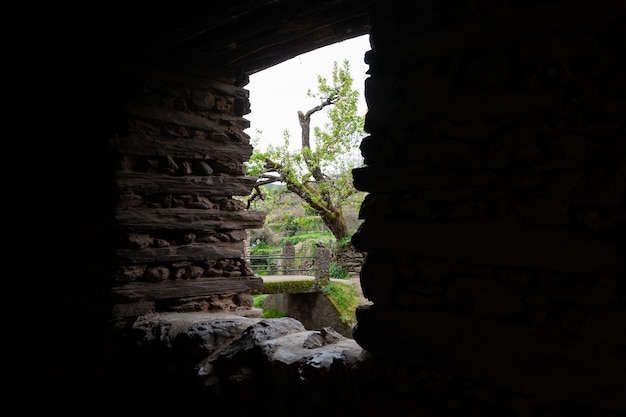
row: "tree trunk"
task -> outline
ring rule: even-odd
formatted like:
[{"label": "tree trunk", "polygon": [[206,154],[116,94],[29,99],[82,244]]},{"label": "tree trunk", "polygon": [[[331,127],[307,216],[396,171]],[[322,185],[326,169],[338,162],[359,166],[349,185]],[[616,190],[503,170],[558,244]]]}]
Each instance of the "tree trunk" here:
[{"label": "tree trunk", "polygon": [[[325,224],[333,234],[338,241],[348,235],[348,229],[341,210],[335,207],[329,194],[320,190],[320,195],[326,206],[327,213],[317,210]],[[324,108],[325,106],[333,104],[333,101],[329,100],[311,109],[305,114],[300,111],[298,113],[301,128],[302,150],[306,148],[310,149],[310,119],[312,114]],[[305,161],[310,171],[312,176],[316,181],[320,182],[324,181],[324,176],[319,167],[312,166],[310,159],[306,157],[306,153],[302,152],[305,157]],[[299,195],[314,207],[311,201],[307,199],[305,195]]]},{"label": "tree trunk", "polygon": [[325,224],[330,230],[331,232],[338,241],[347,236],[349,232],[347,225],[341,212],[334,212],[332,216],[323,214],[322,213],[321,217]]}]

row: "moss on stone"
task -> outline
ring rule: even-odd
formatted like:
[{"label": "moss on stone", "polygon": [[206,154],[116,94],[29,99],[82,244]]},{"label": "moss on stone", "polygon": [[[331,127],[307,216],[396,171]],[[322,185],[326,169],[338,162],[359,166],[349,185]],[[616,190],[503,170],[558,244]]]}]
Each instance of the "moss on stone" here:
[{"label": "moss on stone", "polygon": [[313,292],[315,289],[315,285],[314,278],[310,280],[287,281],[281,282],[268,282],[264,283],[263,292],[267,294],[288,293],[296,293]]},{"label": "moss on stone", "polygon": [[357,292],[353,285],[346,283],[347,284],[331,282],[325,287],[323,292],[335,307],[340,315],[340,320],[344,323],[348,324],[351,326],[357,323],[355,314],[356,308],[359,304],[359,300]]}]

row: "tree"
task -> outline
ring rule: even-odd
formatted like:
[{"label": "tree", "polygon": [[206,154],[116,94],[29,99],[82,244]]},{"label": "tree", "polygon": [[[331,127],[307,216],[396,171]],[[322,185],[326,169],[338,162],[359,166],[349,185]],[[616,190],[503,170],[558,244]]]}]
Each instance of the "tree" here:
[{"label": "tree", "polygon": [[[337,62],[333,62],[331,81],[317,74],[317,92],[307,91],[307,96],[319,99],[321,103],[305,112],[297,111],[301,132],[301,147],[295,151],[290,149],[291,134],[288,130],[283,130],[283,144],[279,146],[269,146],[265,153],[255,148],[247,167],[247,175],[258,176],[257,184],[248,200],[248,208],[257,199],[264,199],[263,187],[278,182],[285,185],[286,190],[295,194],[304,201],[305,205],[318,214],[337,240],[348,237],[349,231],[341,209],[357,192],[353,185],[351,170],[360,162],[360,155],[357,156],[360,140],[364,133],[364,117],[358,114],[358,103],[359,92],[352,88],[353,79],[350,74],[350,63],[345,59],[341,68]],[[316,126],[313,130],[313,143],[311,143],[311,117],[323,111],[329,117],[323,129]]]}]

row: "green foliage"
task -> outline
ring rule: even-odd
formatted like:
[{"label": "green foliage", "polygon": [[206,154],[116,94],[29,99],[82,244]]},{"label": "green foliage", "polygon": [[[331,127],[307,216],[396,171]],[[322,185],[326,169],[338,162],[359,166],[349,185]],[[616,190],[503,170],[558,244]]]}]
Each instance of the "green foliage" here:
[{"label": "green foliage", "polygon": [[295,245],[302,242],[310,241],[311,246],[313,246],[318,242],[323,244],[326,246],[330,246],[333,241],[335,240],[333,235],[329,232],[319,232],[314,231],[308,232],[299,233],[295,235],[291,236],[286,236],[280,240],[282,246],[285,242],[290,241]]},{"label": "green foliage", "polygon": [[275,274],[278,270],[277,260],[276,260],[275,256],[280,254],[280,247],[271,246],[262,242],[250,246],[250,264],[252,269],[259,275],[270,275]]},{"label": "green foliage", "polygon": [[[287,130],[283,130],[283,144],[277,146],[269,145],[265,152],[257,148],[262,132],[257,130],[257,137],[252,140],[254,152],[246,166],[247,175],[256,176],[258,185],[248,199],[249,206],[254,209],[261,205],[260,198],[266,204],[270,203],[278,204],[285,193],[293,193],[303,200],[307,215],[317,214],[337,239],[344,238],[349,232],[341,207],[354,203],[356,195],[359,203],[362,199],[362,194],[357,192],[353,185],[352,169],[361,163],[359,147],[361,138],[364,134],[364,116],[358,114],[358,102],[359,92],[352,88],[353,79],[350,74],[350,62],[344,59],[342,68],[334,61],[330,80],[318,74],[317,92],[307,91],[307,96],[320,99],[320,104],[305,112],[298,112],[302,131],[302,147],[295,151],[291,148],[291,133]],[[314,126],[312,141],[310,137],[310,128],[311,116],[318,112],[324,112],[330,122],[326,122],[323,127]],[[291,220],[287,224],[287,229],[291,235],[295,234],[303,225]],[[285,187],[267,188],[268,184],[275,185],[277,180]]]},{"label": "green foliage", "polygon": [[316,230],[322,232],[326,229],[320,217],[316,215],[308,216],[299,216],[295,217],[291,214],[285,213],[283,216],[282,230],[285,231],[288,236],[293,236],[302,231],[312,231]]},{"label": "green foliage", "polygon": [[340,247],[339,248],[347,246],[350,242],[351,240],[351,236],[347,236],[341,239],[336,242],[336,247]]},{"label": "green foliage", "polygon": [[256,241],[251,242],[251,252],[257,253],[258,254],[265,253],[272,250],[271,247],[268,242],[265,241],[260,239],[256,239]]},{"label": "green foliage", "polygon": [[324,225],[321,219],[318,215],[306,215],[304,216],[300,216],[295,219],[299,226],[301,230],[313,230],[322,231],[327,230]]},{"label": "green foliage", "polygon": [[319,217],[316,211],[311,207],[308,205],[304,204],[302,205],[305,211],[305,215],[308,217],[310,217],[314,216],[319,218]]},{"label": "green foliage", "polygon": [[283,227],[288,236],[292,236],[297,232],[301,230],[301,226],[298,221],[294,217],[289,215],[285,215],[285,217],[283,221],[284,223]]},{"label": "green foliage", "polygon": [[263,308],[263,301],[267,298],[268,294],[256,294],[258,295],[253,295],[253,306],[256,308]]},{"label": "green foliage", "polygon": [[359,299],[356,288],[353,285],[331,282],[324,287],[323,292],[331,301],[335,305],[340,315],[341,322],[352,324],[356,323],[355,311],[359,304]]},{"label": "green foliage", "polygon": [[272,307],[271,308],[265,309],[261,315],[261,318],[276,318],[285,317],[287,313],[279,311]]},{"label": "green foliage", "polygon": [[[300,226],[302,231],[308,231],[330,232],[328,228],[318,214],[309,214],[313,210],[305,206],[295,194],[283,194],[281,197],[274,200],[266,195],[266,200],[255,200],[254,207],[254,211],[260,211],[268,213],[267,214],[264,226],[260,229],[253,229],[250,233],[251,243],[255,243],[257,239],[267,242],[271,245],[277,245],[281,236],[284,235],[284,220],[286,215],[294,218]],[[350,236],[357,230],[362,221],[359,217],[359,211],[361,203],[365,195],[365,192],[359,192],[352,197],[342,208],[342,214],[348,227]],[[341,242],[349,242],[350,237],[348,236],[341,240]]]},{"label": "green foliage", "polygon": [[[246,174],[252,176],[257,176],[262,175],[265,171],[264,165],[265,163],[265,154],[261,152],[254,152],[246,163]],[[262,134],[262,130],[256,129],[255,134],[256,136],[252,137],[250,141],[252,146],[255,148],[258,148],[260,140]]]},{"label": "green foliage", "polygon": [[306,279],[305,280],[277,282],[264,282],[263,292],[268,294],[285,293],[300,293],[312,291],[314,287],[314,279],[312,276],[310,280]]},{"label": "green foliage", "polygon": [[331,278],[344,279],[348,279],[350,275],[349,271],[348,271],[340,265],[334,262],[331,262],[329,266],[329,274]]},{"label": "green foliage", "polygon": [[280,311],[273,307],[265,308],[264,304],[264,300],[267,298],[268,294],[258,294],[253,296],[253,307],[263,309],[261,316],[261,318],[276,318],[285,317],[286,313]]}]

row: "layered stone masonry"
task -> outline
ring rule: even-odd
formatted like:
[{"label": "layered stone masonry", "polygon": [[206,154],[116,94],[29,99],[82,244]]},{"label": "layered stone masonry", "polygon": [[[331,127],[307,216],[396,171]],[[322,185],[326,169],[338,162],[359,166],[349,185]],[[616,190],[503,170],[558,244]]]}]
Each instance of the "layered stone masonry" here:
[{"label": "layered stone masonry", "polygon": [[[110,146],[117,156],[119,162],[114,174],[119,193],[116,212],[120,233],[119,246],[116,253],[119,264],[114,278],[116,301],[122,304],[113,310],[122,315],[162,311],[234,311],[252,307],[249,288],[263,285],[260,279],[254,272],[245,258],[245,244],[248,229],[262,227],[265,213],[247,211],[245,203],[235,197],[248,195],[257,179],[245,176],[244,164],[253,152],[248,137],[242,130],[250,125],[242,116],[249,111],[247,91],[234,85],[235,79],[221,79],[166,71],[156,74],[134,69],[124,75],[128,83],[136,86],[134,95],[125,100],[126,129],[110,139]],[[172,284],[176,283],[176,291],[172,291]]]}]

